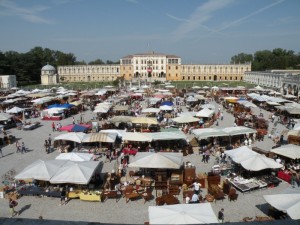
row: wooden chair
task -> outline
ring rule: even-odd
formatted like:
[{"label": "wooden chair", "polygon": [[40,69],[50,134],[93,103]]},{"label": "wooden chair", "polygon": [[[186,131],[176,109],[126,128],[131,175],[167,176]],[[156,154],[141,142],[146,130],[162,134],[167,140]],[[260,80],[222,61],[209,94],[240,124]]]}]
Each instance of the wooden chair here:
[{"label": "wooden chair", "polygon": [[149,201],[153,198],[152,191],[150,188],[147,188],[146,192],[143,193],[142,196],[144,200],[144,204],[148,201]]},{"label": "wooden chair", "polygon": [[237,189],[231,188],[228,195],[228,199],[229,201],[233,201],[237,200],[238,196],[237,192],[236,194],[236,190]]}]

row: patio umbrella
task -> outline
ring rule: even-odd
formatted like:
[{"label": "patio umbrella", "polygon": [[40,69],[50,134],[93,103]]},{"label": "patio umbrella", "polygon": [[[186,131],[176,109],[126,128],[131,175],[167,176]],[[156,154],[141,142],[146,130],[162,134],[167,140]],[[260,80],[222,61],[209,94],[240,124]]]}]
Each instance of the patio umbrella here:
[{"label": "patio umbrella", "polygon": [[161,110],[157,108],[145,108],[147,109],[143,109],[142,112],[143,113],[157,113]]},{"label": "patio umbrella", "polygon": [[72,152],[70,153],[61,153],[54,159],[58,160],[62,160],[79,161],[91,161],[93,157],[93,154],[83,153],[76,152]]},{"label": "patio umbrella", "polygon": [[219,223],[217,218],[212,208],[210,203],[200,203],[198,204],[181,204],[161,206],[149,206],[149,223],[152,224],[200,224]]},{"label": "patio umbrella", "polygon": [[241,162],[241,164],[246,170],[253,171],[259,171],[265,169],[278,169],[282,167],[283,165],[278,163],[272,159],[260,154],[256,154],[248,157],[248,158]]},{"label": "patio umbrella", "polygon": [[6,113],[0,113],[0,121],[6,121],[13,117],[13,116]]},{"label": "patio umbrella", "polygon": [[300,159],[300,147],[299,145],[289,144],[288,145],[284,145],[280,147],[272,149],[271,150],[273,153],[287,157],[291,159]]},{"label": "patio umbrella", "polygon": [[83,143],[98,142],[114,143],[116,139],[117,135],[117,133],[89,133],[84,136],[82,140]]},{"label": "patio umbrella", "polygon": [[300,189],[299,187],[297,188],[288,188],[285,190],[280,194],[269,195],[265,195],[263,196],[266,201],[272,206],[278,210],[282,211],[288,214],[291,218],[295,220],[299,220],[300,218]]},{"label": "patio umbrella", "polygon": [[201,87],[197,86],[193,86],[192,89],[201,89]]},{"label": "patio umbrella", "polygon": [[109,122],[114,123],[122,123],[122,122],[124,123],[131,122],[134,117],[128,116],[114,116],[113,118],[109,119]]},{"label": "patio umbrella", "polygon": [[172,106],[165,105],[163,105],[158,108],[161,110],[166,110],[170,111],[174,109],[173,108]]}]

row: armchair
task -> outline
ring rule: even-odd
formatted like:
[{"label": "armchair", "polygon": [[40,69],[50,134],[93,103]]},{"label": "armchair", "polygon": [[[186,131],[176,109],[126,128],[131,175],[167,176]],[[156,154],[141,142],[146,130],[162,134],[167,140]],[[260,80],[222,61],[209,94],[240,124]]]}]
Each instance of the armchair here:
[{"label": "armchair", "polygon": [[228,200],[233,201],[237,200],[238,196],[238,194],[237,194],[235,189],[233,188],[231,188],[228,195]]},{"label": "armchair", "polygon": [[144,200],[144,204],[147,202],[145,201],[150,201],[153,197],[152,192],[150,188],[147,188],[146,192],[143,193],[142,196]]}]

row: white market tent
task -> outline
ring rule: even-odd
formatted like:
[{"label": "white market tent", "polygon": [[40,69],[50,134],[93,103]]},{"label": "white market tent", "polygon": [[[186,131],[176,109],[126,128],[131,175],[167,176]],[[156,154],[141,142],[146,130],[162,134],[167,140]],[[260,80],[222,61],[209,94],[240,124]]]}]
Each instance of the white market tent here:
[{"label": "white market tent", "polygon": [[101,162],[97,161],[91,161],[77,162],[69,161],[66,163],[61,167],[59,169],[54,176],[50,179],[50,183],[58,184],[61,183],[83,184],[88,184],[92,177],[95,171]]},{"label": "white market tent", "polygon": [[98,133],[112,133],[117,134],[118,137],[122,137],[126,132],[125,130],[113,129],[105,129],[107,130],[102,130]]},{"label": "white market tent", "polygon": [[147,152],[138,152],[131,163],[127,166],[133,168],[150,168],[171,169],[178,169],[182,166],[183,162],[183,154],[181,153],[157,152],[159,153]]},{"label": "white market tent", "polygon": [[57,107],[54,108],[46,109],[42,111],[42,115],[50,115],[63,113],[65,109],[63,108],[55,108]]},{"label": "white market tent", "polygon": [[116,133],[90,133],[83,136],[82,143],[95,142],[99,142],[114,143],[116,139],[117,135]]},{"label": "white market tent", "polygon": [[282,211],[288,214],[291,218],[295,220],[299,220],[300,218],[300,189],[299,187],[297,188],[288,188],[285,190],[280,194],[269,195],[265,195],[263,196],[266,201],[272,206],[278,210]]},{"label": "white market tent", "polygon": [[152,141],[163,140],[179,140],[181,139],[186,140],[187,138],[186,134],[185,134],[181,131],[177,130],[179,131],[173,132],[154,132],[148,133],[151,135]]},{"label": "white market tent", "polygon": [[171,119],[177,123],[185,123],[198,122],[199,120],[199,119],[192,116],[181,116]]},{"label": "white market tent", "polygon": [[165,110],[169,111],[173,110],[173,106],[163,105],[164,106],[160,106],[159,109],[161,110]]},{"label": "white market tent", "polygon": [[93,154],[84,153],[72,152],[70,153],[61,153],[54,159],[58,160],[62,160],[79,161],[91,161],[93,158]]},{"label": "white market tent", "polygon": [[147,109],[143,109],[142,112],[143,113],[157,113],[161,110],[158,108],[145,108]]},{"label": "white market tent", "polygon": [[150,137],[149,133],[130,132],[126,132],[126,134],[125,132],[122,138],[123,141],[128,141],[145,142],[151,142],[152,140],[151,135]]},{"label": "white market tent", "polygon": [[131,121],[132,123],[137,124],[158,124],[157,120],[156,118],[146,117],[133,117]]},{"label": "white market tent", "polygon": [[229,150],[225,151],[225,154],[231,158],[234,162],[239,163],[240,163],[245,160],[254,155],[255,155],[259,154],[255,152],[248,147],[246,146],[241,146],[241,147],[231,150]]},{"label": "white market tent", "polygon": [[12,118],[13,116],[6,113],[0,113],[0,121],[6,121]]},{"label": "white market tent", "polygon": [[200,224],[219,223],[219,222],[212,208],[210,203],[201,203],[197,204],[178,204],[174,205],[156,206],[149,206],[148,210],[149,212],[149,223],[152,224]]},{"label": "white market tent", "polygon": [[215,111],[213,110],[211,110],[207,108],[203,108],[203,109],[199,111],[196,115],[198,117],[212,117],[214,115]]},{"label": "white market tent", "polygon": [[81,143],[83,138],[85,135],[85,133],[81,132],[67,132],[69,133],[65,133],[58,136],[54,138],[54,141],[59,140],[66,140],[75,142],[80,143]]},{"label": "white market tent", "polygon": [[271,153],[272,151],[273,153],[287,157],[291,159],[300,159],[300,146],[292,144],[287,144],[289,145],[284,145],[280,147],[273,149],[271,149]]},{"label": "white market tent", "polygon": [[208,137],[214,137],[227,136],[229,135],[222,130],[223,129],[217,128],[203,128],[201,129],[194,129],[192,130],[192,134],[194,134],[198,140],[210,138]]},{"label": "white market tent", "polygon": [[17,107],[14,107],[10,109],[5,112],[10,113],[16,114],[24,111],[25,109]]},{"label": "white market tent", "polygon": [[37,160],[28,166],[24,169],[18,174],[15,177],[16,181],[17,180],[36,179],[37,180],[49,181],[53,175],[57,172],[59,168],[63,166],[67,161],[65,160],[50,160],[46,161],[42,160]]},{"label": "white market tent", "polygon": [[231,127],[223,128],[222,130],[230,136],[240,135],[247,134],[255,133],[258,132],[254,129],[249,128],[247,127],[241,126],[237,126],[235,127]]},{"label": "white market tent", "polygon": [[249,156],[248,158],[241,162],[241,166],[247,170],[252,171],[258,171],[266,169],[278,169],[282,167],[283,167],[283,165],[278,163],[272,159],[267,157],[264,155],[260,154],[256,154],[256,155]]}]

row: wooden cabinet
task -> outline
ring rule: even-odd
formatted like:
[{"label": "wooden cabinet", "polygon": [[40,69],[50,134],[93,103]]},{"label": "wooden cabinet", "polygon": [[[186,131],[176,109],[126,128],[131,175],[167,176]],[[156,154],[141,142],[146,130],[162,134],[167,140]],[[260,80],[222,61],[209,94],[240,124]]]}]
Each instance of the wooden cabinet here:
[{"label": "wooden cabinet", "polygon": [[156,171],[155,174],[155,189],[158,190],[163,190],[167,189],[168,185],[168,181],[167,172],[165,171]]},{"label": "wooden cabinet", "polygon": [[188,186],[189,185],[193,183],[195,178],[196,178],[196,168],[194,167],[185,167],[184,170],[184,184],[185,182]]},{"label": "wooden cabinet", "polygon": [[169,183],[173,185],[182,185],[183,183],[183,175],[182,170],[178,171],[180,170],[176,171],[173,171],[170,178]]}]

